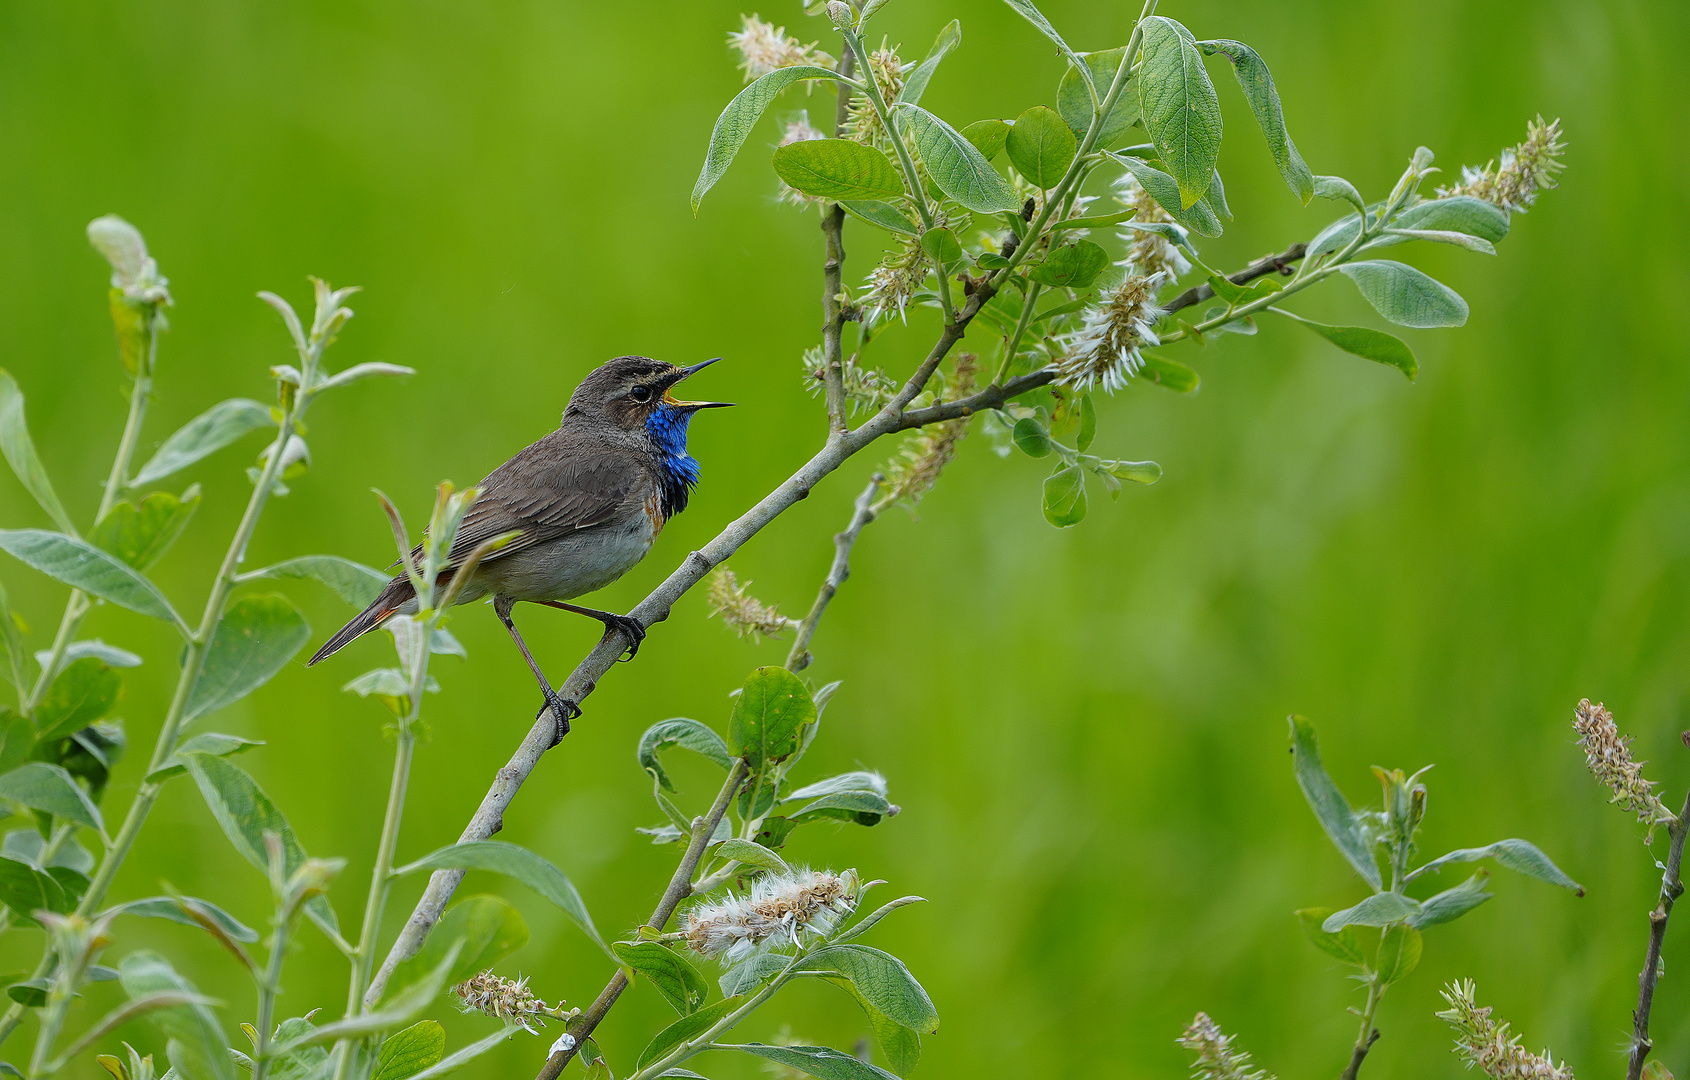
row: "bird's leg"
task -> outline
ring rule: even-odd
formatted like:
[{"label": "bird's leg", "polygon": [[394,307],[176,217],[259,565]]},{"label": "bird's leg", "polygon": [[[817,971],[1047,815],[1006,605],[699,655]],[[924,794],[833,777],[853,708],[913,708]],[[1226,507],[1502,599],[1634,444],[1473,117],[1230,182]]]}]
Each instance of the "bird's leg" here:
[{"label": "bird's leg", "polygon": [[590,617],[604,624],[607,637],[612,630],[619,631],[626,636],[630,643],[623,660],[633,660],[647,632],[646,626],[636,618],[579,606],[557,601],[537,601],[538,603]]},{"label": "bird's leg", "polygon": [[548,707],[553,710],[556,721],[556,732],[552,746],[556,746],[570,730],[570,722],[581,715],[581,710],[576,703],[559,695],[553,688],[535,660],[510,616],[511,610],[515,602],[512,598],[498,594],[494,600],[494,610],[512,637],[543,691],[545,702],[543,709]]}]

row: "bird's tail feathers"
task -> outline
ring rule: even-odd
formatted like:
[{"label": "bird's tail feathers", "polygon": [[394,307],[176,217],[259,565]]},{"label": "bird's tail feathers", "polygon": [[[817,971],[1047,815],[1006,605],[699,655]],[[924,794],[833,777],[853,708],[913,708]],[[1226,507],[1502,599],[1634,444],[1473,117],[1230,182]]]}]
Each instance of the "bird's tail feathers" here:
[{"label": "bird's tail feathers", "polygon": [[380,626],[397,612],[405,602],[412,598],[413,591],[408,579],[401,577],[389,583],[375,601],[334,634],[308,662],[307,666],[314,665],[330,656],[361,635]]}]

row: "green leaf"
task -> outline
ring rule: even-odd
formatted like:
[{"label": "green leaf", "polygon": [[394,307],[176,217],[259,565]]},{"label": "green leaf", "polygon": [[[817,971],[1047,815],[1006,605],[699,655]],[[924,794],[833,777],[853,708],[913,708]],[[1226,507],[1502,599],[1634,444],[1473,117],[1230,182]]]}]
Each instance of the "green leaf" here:
[{"label": "green leaf", "polygon": [[982,213],[990,213],[1017,209],[1022,204],[1009,185],[974,145],[942,120],[917,106],[905,104],[898,107],[895,117],[900,117],[934,184],[945,194],[968,209]]},{"label": "green leaf", "polygon": [[559,908],[596,944],[615,959],[599,934],[579,893],[567,877],[546,859],[518,845],[496,841],[486,840],[462,842],[441,848],[394,872],[400,874],[443,869],[479,869],[501,874],[519,881]]},{"label": "green leaf", "polygon": [[1322,929],[1329,933],[1335,933],[1347,926],[1358,925],[1382,927],[1397,922],[1411,920],[1420,914],[1421,906],[1417,901],[1396,892],[1381,892],[1367,898],[1353,907],[1334,912],[1323,921]]},{"label": "green leaf", "polygon": [[872,225],[905,235],[915,236],[919,234],[920,228],[901,211],[886,202],[875,200],[842,200],[838,203],[850,214]]},{"label": "green leaf", "polygon": [[1140,352],[1143,363],[1136,376],[1179,393],[1195,393],[1200,387],[1200,376],[1196,370],[1185,365],[1154,354]]},{"label": "green leaf", "polygon": [[731,997],[750,991],[766,979],[784,969],[791,957],[769,953],[756,953],[733,965],[718,981],[724,996]]},{"label": "green leaf", "polygon": [[894,1070],[901,1075],[907,1075],[919,1062],[921,1046],[919,1035],[913,1030],[891,1019],[874,1006],[848,978],[837,975],[823,975],[824,980],[839,987],[854,998],[865,1013],[876,1039]]},{"label": "green leaf", "polygon": [[316,392],[344,386],[371,376],[406,376],[415,374],[415,369],[405,366],[381,362],[368,362],[354,365],[322,380],[316,386]]},{"label": "green leaf", "polygon": [[[772,1046],[756,1043],[732,1044],[732,1048],[779,1063],[823,1080],[899,1080],[892,1073],[832,1048],[808,1046]],[[1015,0],[1009,0],[1015,6]]]},{"label": "green leaf", "polygon": [[157,560],[182,533],[201,501],[199,489],[195,484],[179,497],[166,492],[154,492],[145,497],[138,506],[121,500],[96,524],[89,537],[91,542],[138,570],[143,570]]},{"label": "green leaf", "polygon": [[870,790],[854,790],[834,793],[815,800],[788,815],[795,824],[806,824],[821,818],[834,818],[870,827],[899,811],[880,793]]},{"label": "green leaf", "polygon": [[1208,55],[1221,54],[1231,61],[1237,80],[1247,99],[1285,181],[1306,206],[1314,194],[1313,176],[1298,152],[1286,128],[1280,101],[1267,65],[1258,54],[1241,42],[1221,39],[1199,42],[1198,47]]},{"label": "green leaf", "polygon": [[1332,176],[1314,176],[1314,194],[1319,197],[1336,201],[1345,201],[1355,208],[1358,214],[1366,214],[1366,206],[1355,186],[1342,177]]},{"label": "green leaf", "polygon": [[718,857],[734,860],[747,865],[783,874],[788,873],[790,869],[782,858],[774,852],[755,842],[734,838],[726,841],[718,847],[715,853]]},{"label": "green leaf", "polygon": [[1146,128],[1162,162],[1178,185],[1182,207],[1190,207],[1208,191],[1222,136],[1222,122],[1217,96],[1192,37],[1183,25],[1167,17],[1151,16],[1143,21],[1143,57],[1137,78],[1140,107]]},{"label": "green leaf", "polygon": [[248,695],[274,677],[309,641],[310,629],[304,618],[288,599],[278,594],[246,595],[229,604],[215,629],[200,674],[188,696],[184,714],[185,722],[230,705]]},{"label": "green leaf", "polygon": [[[1433,230],[1456,231],[1494,243],[1500,242],[1508,233],[1510,224],[1508,214],[1490,202],[1470,196],[1453,196],[1418,203],[1400,212],[1390,223],[1394,227],[1407,230]],[[1388,241],[1382,240],[1374,242],[1382,246]]]},{"label": "green leaf", "polygon": [[1464,324],[1468,316],[1468,305],[1456,292],[1420,271],[1401,263],[1387,260],[1363,260],[1342,265],[1339,270],[1354,282],[1363,295],[1383,317],[1400,325],[1419,328],[1459,326]]},{"label": "green leaf", "polygon": [[1061,528],[1070,527],[1079,523],[1086,516],[1087,508],[1084,480],[1084,470],[1076,465],[1061,469],[1044,481],[1042,507],[1045,518],[1051,525]]},{"label": "green leaf", "polygon": [[614,942],[611,949],[625,966],[646,977],[660,994],[676,1011],[684,1016],[697,1011],[708,997],[709,987],[703,976],[684,958],[674,951],[656,942],[645,941],[637,943]]},{"label": "green leaf", "polygon": [[[1290,717],[1291,741],[1296,779],[1316,817],[1338,850],[1367,883],[1377,890],[1382,886],[1379,870],[1360,820],[1324,769],[1319,753],[1315,729],[1305,717],[1294,715]],[[1329,932],[1339,928],[1329,926]]]},{"label": "green leaf", "polygon": [[1010,129],[1010,122],[999,119],[987,119],[974,122],[961,129],[961,134],[989,161],[1004,149]]},{"label": "green leaf", "polygon": [[1142,462],[1122,461],[1101,461],[1098,467],[1117,478],[1148,486],[1159,482],[1163,475],[1163,470],[1158,463],[1151,461]]},{"label": "green leaf", "polygon": [[1466,881],[1459,885],[1434,895],[1423,901],[1421,912],[1410,920],[1411,925],[1420,928],[1446,923],[1460,917],[1493,897],[1492,893],[1484,891],[1490,877],[1487,870],[1481,869]]},{"label": "green leaf", "polygon": [[200,929],[202,925],[183,908],[183,902],[191,903],[233,940],[251,944],[261,940],[258,932],[246,926],[222,909],[201,898],[162,896],[125,902],[109,909],[105,914],[157,918]]},{"label": "green leaf", "polygon": [[108,714],[116,703],[122,688],[122,677],[102,659],[88,656],[67,665],[56,675],[34,713],[42,742],[68,736]]},{"label": "green leaf", "polygon": [[1,674],[19,690],[20,706],[29,689],[29,667],[30,655],[23,642],[20,621],[10,608],[9,600],[4,587],[0,584],[0,642],[6,654],[6,667]]},{"label": "green leaf", "polygon": [[379,1051],[373,1080],[405,1080],[439,1062],[444,1055],[446,1042],[443,1026],[436,1020],[423,1020],[388,1037],[383,1041]]},{"label": "green leaf", "polygon": [[837,73],[817,66],[800,65],[780,68],[762,75],[735,96],[718,118],[712,132],[705,162],[691,195],[691,204],[695,213],[708,190],[721,178],[767,107],[785,88],[798,81],[820,79],[840,81]]},{"label": "green leaf", "polygon": [[[191,1004],[153,1012],[149,1018],[171,1042],[173,1069],[191,1080],[234,1080],[235,1072],[225,1036],[215,1015],[205,1004]],[[120,965],[122,987],[132,1001],[161,993],[176,993],[199,997],[196,987],[173,969],[165,958],[147,949],[128,955]]]},{"label": "green leaf", "polygon": [[1210,207],[1201,201],[1188,206],[1182,203],[1182,194],[1173,177],[1141,160],[1123,154],[1110,154],[1112,158],[1130,171],[1150,195],[1180,226],[1206,237],[1219,237],[1223,231],[1223,225]]},{"label": "green leaf", "polygon": [[1384,930],[1375,966],[1378,985],[1387,986],[1404,978],[1417,966],[1422,954],[1423,944],[1420,931],[1411,925],[1398,923]]},{"label": "green leaf", "polygon": [[1064,176],[1075,156],[1077,145],[1075,136],[1056,111],[1044,106],[1033,106],[1022,113],[1007,134],[1006,148],[1013,165],[1026,179],[1041,189],[1052,189]]},{"label": "green leaf", "polygon": [[960,21],[953,19],[941,31],[926,56],[906,78],[897,100],[911,104],[918,104],[941,61],[961,43]]},{"label": "green leaf", "polygon": [[1030,457],[1041,458],[1048,456],[1053,451],[1053,443],[1048,433],[1036,417],[1025,417],[1016,422],[1011,433],[1015,446]]},{"label": "green leaf", "polygon": [[1383,234],[1386,239],[1417,240],[1449,244],[1480,253],[1492,255],[1496,254],[1495,248],[1489,241],[1454,230],[1438,230],[1387,228]]},{"label": "green leaf", "polygon": [[807,688],[794,674],[782,667],[766,666],[757,669],[749,676],[734,703],[729,723],[729,738],[754,769],[766,763],[784,759],[797,749],[802,727],[816,720],[816,710]]},{"label": "green leaf", "polygon": [[0,367],[0,450],[23,486],[36,500],[64,533],[75,536],[76,530],[52,486],[35,448],[26,421],[24,396],[13,376]]},{"label": "green leaf", "polygon": [[415,955],[396,966],[388,985],[391,990],[411,986],[430,976],[455,949],[456,960],[447,972],[446,983],[455,984],[487,970],[528,943],[530,933],[525,921],[519,912],[502,898],[491,895],[475,895],[467,898],[452,907],[429,932]]},{"label": "green leaf", "polygon": [[1306,936],[1317,949],[1342,962],[1359,968],[1366,967],[1366,960],[1361,947],[1359,936],[1353,927],[1346,926],[1334,933],[1328,932],[1322,928],[1323,922],[1334,913],[1332,908],[1311,908],[1299,910],[1295,913]]},{"label": "green leaf", "polygon": [[28,719],[9,710],[0,709],[0,773],[8,772],[28,760],[35,745],[36,737],[35,727]]},{"label": "green leaf", "polygon": [[37,570],[65,584],[133,611],[182,626],[182,622],[158,588],[132,568],[106,552],[82,540],[51,531],[23,529],[19,530],[0,530],[0,548]]},{"label": "green leaf", "polygon": [[139,667],[143,662],[141,657],[127,650],[106,643],[99,639],[71,641],[65,648],[59,660],[58,667],[50,674],[45,671],[45,666],[51,658],[51,650],[37,650],[34,657],[38,665],[43,668],[43,674],[50,678],[54,677],[68,665],[88,657],[97,658],[112,667],[123,668]]},{"label": "green leaf", "polygon": [[249,432],[276,424],[268,407],[258,401],[237,398],[221,402],[189,422],[170,436],[153,456],[128,483],[130,488],[142,487],[169,476],[234,442]]},{"label": "green leaf", "polygon": [[381,571],[338,556],[325,555],[299,557],[242,575],[241,581],[262,578],[277,579],[311,579],[327,586],[349,604],[363,608],[374,602],[389,580],[389,576]]},{"label": "green leaf", "polygon": [[204,753],[216,757],[229,757],[266,744],[262,741],[255,741],[223,733],[207,732],[192,737],[185,741],[163,766],[147,775],[147,781],[155,783],[179,775],[185,771],[182,755],[190,753]]},{"label": "green leaf", "polygon": [[[1093,100],[1084,83],[1085,77],[1078,67],[1070,66],[1065,72],[1059,84],[1057,94],[1057,111],[1075,136],[1083,136],[1089,129],[1094,112]],[[1102,124],[1095,146],[1101,149],[1116,143],[1141,117],[1137,91],[1130,79]],[[1126,50],[1122,48],[1084,54],[1083,58],[1101,104],[1112,84]]]},{"label": "green leaf", "polygon": [[776,147],[773,157],[774,171],[791,187],[807,195],[834,200],[881,200],[904,195],[904,187],[897,168],[883,151],[846,139],[817,139],[796,142]]},{"label": "green leaf", "polygon": [[103,819],[87,794],[61,766],[40,762],[29,762],[0,777],[0,798],[13,800],[31,808],[87,826],[104,835]]},{"label": "green leaf", "polygon": [[1034,266],[1028,273],[1030,279],[1052,287],[1086,288],[1110,265],[1110,257],[1102,247],[1088,240],[1080,240],[1054,248],[1042,262]]},{"label": "green leaf", "polygon": [[1097,424],[1097,417],[1091,394],[1085,394],[1080,397],[1078,410],[1079,422],[1076,438],[1076,448],[1082,452],[1088,449],[1095,439]]},{"label": "green leaf", "polygon": [[[264,840],[265,832],[276,833],[282,845],[285,872],[290,875],[305,861],[306,854],[283,814],[251,777],[237,766],[220,757],[201,752],[177,754],[193,777],[214,817],[238,852],[252,865],[268,876],[269,860]],[[306,901],[306,913],[320,925],[338,932],[338,921],[326,898],[320,895]]]},{"label": "green leaf", "polygon": [[964,252],[954,233],[948,228],[941,227],[926,231],[921,237],[921,246],[935,261],[942,268],[963,259]]},{"label": "green leaf", "polygon": [[1411,875],[1410,879],[1439,870],[1446,865],[1472,862],[1487,858],[1494,860],[1497,864],[1545,882],[1574,891],[1582,896],[1583,888],[1558,868],[1539,848],[1522,839],[1504,839],[1483,847],[1454,850],[1417,868]]},{"label": "green leaf", "polygon": [[664,1057],[682,1043],[710,1029],[717,1022],[744,1003],[743,995],[729,997],[684,1016],[658,1033],[641,1052],[636,1062],[636,1070],[643,1069],[648,1065]]},{"label": "green leaf", "polygon": [[931,1034],[938,1030],[939,1017],[928,995],[899,959],[883,951],[856,944],[826,946],[801,961],[798,970],[835,971],[849,979],[869,1002],[893,1021],[920,1033]]},{"label": "green leaf", "polygon": [[671,746],[678,746],[699,753],[725,770],[731,769],[733,758],[721,736],[705,725],[695,720],[678,717],[656,722],[642,734],[636,755],[643,770],[653,775],[661,786],[668,791],[676,790],[658,761],[658,752]]},{"label": "green leaf", "polygon": [[1274,310],[1293,319],[1345,351],[1399,369],[1412,381],[1417,375],[1417,362],[1411,348],[1404,342],[1390,334],[1366,327],[1328,325],[1315,322],[1276,307]]},{"label": "green leaf", "polygon": [[32,913],[43,909],[62,913],[70,910],[63,887],[45,871],[37,869],[27,862],[7,855],[0,855],[0,901],[22,922],[32,926],[38,925]]}]

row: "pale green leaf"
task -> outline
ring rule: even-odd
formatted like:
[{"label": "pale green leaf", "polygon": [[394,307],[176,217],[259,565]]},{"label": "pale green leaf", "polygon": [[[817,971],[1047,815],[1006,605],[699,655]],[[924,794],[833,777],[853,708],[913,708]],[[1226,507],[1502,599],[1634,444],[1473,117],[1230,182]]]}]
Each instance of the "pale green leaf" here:
[{"label": "pale green leaf", "polygon": [[1241,42],[1223,39],[1199,42],[1198,46],[1206,53],[1224,55],[1232,64],[1237,79],[1261,128],[1278,167],[1291,190],[1306,205],[1314,194],[1313,175],[1298,152],[1286,128],[1281,104],[1268,67],[1258,54]]},{"label": "pale green leaf", "polygon": [[[1356,871],[1376,890],[1382,885],[1379,869],[1359,818],[1325,770],[1320,757],[1315,730],[1311,722],[1303,716],[1290,716],[1291,741],[1294,769],[1298,783],[1318,821],[1336,847]],[[1327,926],[1330,933],[1339,927]]]},{"label": "pale green leaf", "polygon": [[1463,326],[1468,316],[1468,305],[1457,293],[1415,268],[1389,260],[1364,260],[1343,264],[1339,270],[1354,282],[1361,293],[1383,317],[1397,324],[1417,328]]},{"label": "pale green leaf", "polygon": [[917,106],[901,104],[895,114],[909,133],[933,183],[946,195],[970,210],[987,213],[1017,209],[1021,203],[1007,182],[971,142],[942,120]]},{"label": "pale green leaf", "polygon": [[1174,20],[1154,15],[1143,21],[1143,59],[1136,79],[1143,122],[1162,162],[1178,186],[1182,207],[1190,207],[1208,191],[1223,134],[1218,98],[1189,31]]},{"label": "pale green leaf", "polygon": [[253,430],[275,425],[269,407],[257,401],[237,398],[221,402],[189,422],[165,440],[156,453],[128,482],[130,488],[141,487],[165,478],[228,445]]},{"label": "pale green leaf", "polygon": [[0,367],[0,450],[23,486],[36,500],[64,533],[74,536],[77,531],[54,490],[33,443],[26,421],[24,396],[13,376]]},{"label": "pale green leaf", "polygon": [[704,166],[692,192],[691,204],[695,214],[704,196],[724,174],[767,107],[784,89],[796,82],[812,79],[839,79],[838,73],[817,66],[801,65],[776,69],[763,75],[742,90],[726,107],[714,125]]},{"label": "pale green leaf", "polygon": [[182,627],[182,621],[157,587],[131,567],[92,544],[63,534],[44,530],[23,529],[19,530],[0,530],[0,548],[37,570],[65,584],[129,609]]},{"label": "pale green leaf", "polygon": [[304,618],[288,599],[277,594],[243,596],[228,605],[214,632],[201,672],[188,697],[183,720],[189,720],[235,703],[274,677],[309,641],[310,629]]}]

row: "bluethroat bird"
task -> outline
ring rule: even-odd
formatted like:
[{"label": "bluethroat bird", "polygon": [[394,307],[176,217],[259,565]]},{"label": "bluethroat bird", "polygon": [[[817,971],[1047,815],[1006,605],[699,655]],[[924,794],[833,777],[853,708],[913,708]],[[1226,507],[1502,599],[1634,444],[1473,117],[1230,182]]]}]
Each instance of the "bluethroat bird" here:
[{"label": "bluethroat bird", "polygon": [[[555,692],[510,617],[516,601],[538,603],[591,617],[628,637],[630,659],[647,632],[637,619],[564,602],[611,584],[642,559],[669,518],[685,509],[700,466],[686,451],[688,424],[697,411],[731,404],[676,400],[671,388],[716,360],[683,367],[640,356],[623,356],[594,369],[575,389],[558,428],[509,459],[478,485],[478,496],[463,520],[438,583],[444,588],[457,566],[484,541],[515,531],[520,535],[484,558],[456,597],[459,605],[492,595],[494,610],[523,654],[557,720],[560,739],[580,709]],[[419,608],[412,584],[403,574],[390,580],[376,600],[329,639],[309,662],[312,666],[397,614],[414,614]]]}]

